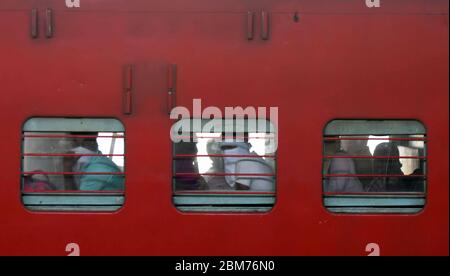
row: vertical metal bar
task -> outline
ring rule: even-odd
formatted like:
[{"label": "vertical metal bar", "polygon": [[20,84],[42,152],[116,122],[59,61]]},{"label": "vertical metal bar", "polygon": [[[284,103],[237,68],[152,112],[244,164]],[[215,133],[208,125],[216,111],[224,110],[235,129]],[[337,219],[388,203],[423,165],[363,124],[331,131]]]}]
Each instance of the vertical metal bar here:
[{"label": "vertical metal bar", "polygon": [[114,156],[114,152],[116,139],[116,133],[113,133],[112,135],[111,142],[110,146],[109,155],[108,157],[112,160]]},{"label": "vertical metal bar", "polygon": [[177,81],[177,65],[175,64],[170,64],[168,68],[168,85],[167,106],[167,110],[168,114],[170,114],[172,109],[175,107],[176,103],[176,95],[177,89],[176,85]]},{"label": "vertical metal bar", "polygon": [[270,24],[269,13],[266,11],[262,11],[261,14],[261,39],[264,40],[268,40],[269,38],[269,28]]},{"label": "vertical metal bar", "polygon": [[47,38],[52,38],[53,36],[54,30],[53,13],[52,9],[48,8],[47,7],[45,14],[45,34]]},{"label": "vertical metal bar", "polygon": [[123,113],[127,115],[131,114],[132,112],[132,101],[133,81],[133,66],[128,64],[125,68],[124,77],[124,90],[123,109]]},{"label": "vertical metal bar", "polygon": [[248,13],[247,11],[247,39],[249,40],[253,40],[254,36],[254,24],[255,12],[253,12],[249,11]]},{"label": "vertical metal bar", "polygon": [[31,15],[30,30],[31,38],[35,39],[36,38],[37,38],[39,34],[38,29],[38,10],[34,8],[34,9],[31,10]]}]

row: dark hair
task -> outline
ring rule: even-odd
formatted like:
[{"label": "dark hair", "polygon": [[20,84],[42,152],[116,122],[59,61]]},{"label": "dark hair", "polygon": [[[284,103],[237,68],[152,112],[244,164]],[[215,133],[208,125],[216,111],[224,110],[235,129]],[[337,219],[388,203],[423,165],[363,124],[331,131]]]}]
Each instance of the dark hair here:
[{"label": "dark hair", "polygon": [[374,152],[374,156],[382,156],[391,157],[391,158],[374,159],[374,172],[378,174],[403,174],[400,168],[402,166],[398,158],[399,156],[399,150],[396,144],[389,142],[385,142],[377,145]]},{"label": "dark hair", "polygon": [[70,132],[70,135],[83,136],[96,136],[94,137],[74,137],[74,140],[77,141],[77,146],[81,146],[88,149],[93,151],[97,151],[98,149],[97,137],[99,133],[97,132]]}]

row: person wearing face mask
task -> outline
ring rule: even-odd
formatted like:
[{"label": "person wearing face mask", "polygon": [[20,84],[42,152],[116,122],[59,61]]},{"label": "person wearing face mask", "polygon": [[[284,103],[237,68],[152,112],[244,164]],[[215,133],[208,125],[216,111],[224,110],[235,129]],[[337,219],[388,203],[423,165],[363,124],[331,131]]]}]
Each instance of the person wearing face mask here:
[{"label": "person wearing face mask", "polygon": [[250,144],[246,142],[225,141],[220,143],[219,142],[220,148],[224,155],[223,160],[225,176],[225,181],[232,189],[237,190],[266,191],[272,191],[275,189],[273,173],[273,169],[260,157],[254,152],[250,152]]},{"label": "person wearing face mask", "polygon": [[210,157],[212,163],[210,169],[206,173],[204,178],[207,184],[209,190],[232,190],[231,186],[225,181],[225,177],[222,175],[224,172],[224,162],[222,157],[216,156],[224,153],[221,151],[219,143],[211,139],[207,143],[207,152]]}]

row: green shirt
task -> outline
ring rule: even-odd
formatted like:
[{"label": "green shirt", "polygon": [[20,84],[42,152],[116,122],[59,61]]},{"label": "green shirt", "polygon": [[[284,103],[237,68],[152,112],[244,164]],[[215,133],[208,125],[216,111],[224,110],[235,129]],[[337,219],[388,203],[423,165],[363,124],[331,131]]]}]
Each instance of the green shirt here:
[{"label": "green shirt", "polygon": [[[97,191],[98,190],[124,190],[124,175],[110,174],[88,174],[86,175],[81,175],[80,180],[79,190]],[[120,169],[112,160],[105,156],[95,156],[90,159],[88,164],[83,167],[80,172],[85,172],[89,173],[92,172],[119,173],[122,171]]]}]

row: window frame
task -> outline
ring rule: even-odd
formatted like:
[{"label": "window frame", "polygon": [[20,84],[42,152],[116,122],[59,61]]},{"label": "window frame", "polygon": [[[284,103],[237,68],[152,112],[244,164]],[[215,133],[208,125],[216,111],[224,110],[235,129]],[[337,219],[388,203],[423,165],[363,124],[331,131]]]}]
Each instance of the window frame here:
[{"label": "window frame", "polygon": [[[322,206],[329,212],[333,214],[351,214],[355,215],[386,214],[416,214],[422,212],[426,207],[428,195],[428,141],[427,130],[425,124],[419,120],[415,119],[334,119],[327,122],[323,128],[322,145],[322,158],[321,173],[322,179],[321,183],[322,187]],[[359,195],[327,196],[325,189],[325,162],[326,158],[325,149],[325,138],[328,136],[350,136],[353,135],[357,136],[398,135],[422,135],[423,147],[423,156],[419,155],[414,157],[422,157],[423,167],[423,192],[407,192],[403,195],[389,195],[389,192],[385,192],[386,195],[371,194],[368,191],[366,195]],[[376,130],[369,133],[362,128],[358,131],[350,130],[352,126],[365,125],[367,130],[369,129],[368,124],[376,125],[378,123]],[[332,132],[327,129],[331,124],[341,124],[351,122],[345,128],[347,131],[340,132],[338,127],[334,126]],[[392,129],[400,125],[403,124],[397,132],[391,132]],[[389,130],[382,128],[383,123],[389,126]]]},{"label": "window frame", "polygon": [[[176,128],[176,124],[181,124],[186,121],[190,121],[191,131],[191,135],[194,133],[193,126],[195,120],[200,120],[202,129],[205,124],[214,120],[218,120],[222,121],[224,127],[230,120],[234,124],[238,121],[244,121],[244,127],[249,120],[254,120],[256,127],[260,122],[266,124],[266,133],[274,135],[274,139],[277,146],[272,158],[275,162],[275,166],[273,174],[274,180],[274,191],[272,192],[230,191],[226,190],[222,192],[214,190],[208,193],[207,190],[181,191],[177,192],[175,188],[175,143],[171,140],[171,174],[172,202],[173,206],[179,211],[183,213],[228,213],[251,214],[266,214],[272,211],[275,206],[277,201],[278,163],[278,142],[276,125],[269,120],[253,118],[240,119],[218,118],[212,119],[184,118],[177,121],[172,129]],[[258,133],[257,129],[245,129],[245,133]],[[251,205],[244,207],[241,205]],[[271,205],[269,206],[260,206],[262,205]],[[222,133],[226,131],[223,129]]]},{"label": "window frame", "polygon": [[[33,212],[62,212],[111,213],[115,213],[123,209],[125,204],[126,182],[126,165],[127,161],[126,154],[126,131],[124,123],[117,118],[110,117],[40,117],[35,116],[26,119],[23,123],[21,129],[21,138],[20,151],[21,159],[20,168],[21,174],[19,183],[21,203],[26,210]],[[27,192],[23,190],[24,181],[25,139],[25,132],[49,132],[49,134],[56,132],[104,132],[123,133],[122,137],[123,141],[123,190],[117,191],[81,191],[77,192],[60,190],[37,192]]]}]

